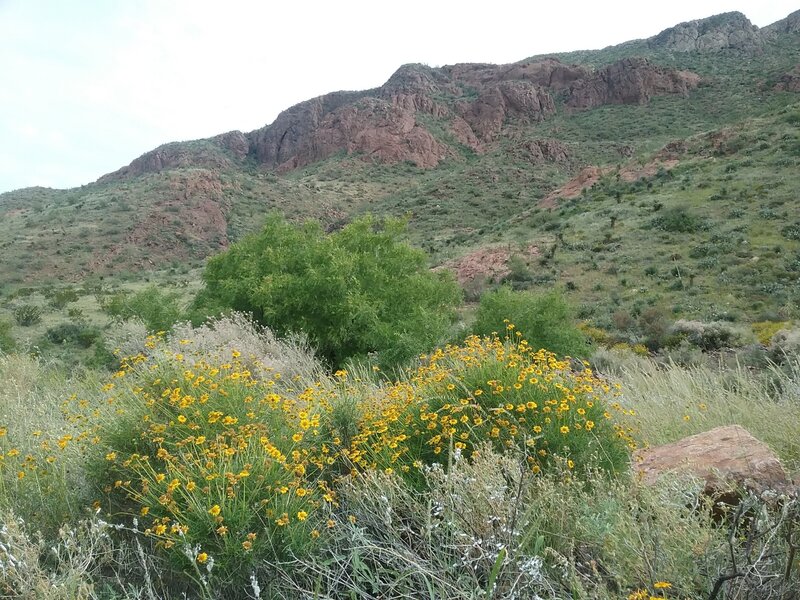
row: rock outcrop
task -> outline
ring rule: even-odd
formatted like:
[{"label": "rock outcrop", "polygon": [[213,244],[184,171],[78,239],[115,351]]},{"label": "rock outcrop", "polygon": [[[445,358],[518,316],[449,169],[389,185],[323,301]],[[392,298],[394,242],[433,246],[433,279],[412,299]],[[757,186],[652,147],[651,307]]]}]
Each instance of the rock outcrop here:
[{"label": "rock outcrop", "polygon": [[571,84],[566,105],[571,108],[584,110],[607,104],[644,104],[650,101],[652,97],[660,95],[678,94],[685,95],[699,84],[700,79],[695,73],[667,69],[657,66],[642,58],[628,58],[609,65],[585,78],[577,80]]},{"label": "rock outcrop", "polygon": [[778,91],[783,91],[800,92],[800,63],[791,71],[781,76],[779,80],[775,83],[774,89]]},{"label": "rock outcrop", "polygon": [[555,104],[553,99],[545,90],[527,81],[505,81],[488,88],[475,100],[469,103],[461,101],[457,105],[457,110],[462,118],[468,123],[478,138],[486,142],[494,140],[499,134],[508,117],[513,116],[524,122],[538,122],[555,112]]},{"label": "rock outcrop", "polygon": [[787,16],[787,17],[761,29],[762,35],[769,39],[774,39],[780,35],[785,34],[796,34],[800,33],[800,9]]},{"label": "rock outcrop", "polygon": [[737,425],[720,427],[668,444],[641,451],[636,456],[635,467],[645,482],[655,484],[661,475],[667,472],[686,472],[703,480],[706,493],[713,496],[725,496],[741,486],[759,494],[769,490],[781,492],[790,489],[791,483],[779,460],[769,447],[754,437],[745,429]]},{"label": "rock outcrop", "polygon": [[188,142],[174,142],[163,145],[139,157],[123,168],[103,176],[97,181],[104,182],[126,179],[149,173],[156,173],[166,170],[190,167],[213,169],[229,168],[236,162],[245,158],[249,151],[249,143],[243,132],[233,131],[207,139]]},{"label": "rock outcrop", "polygon": [[550,162],[555,163],[565,163],[569,161],[571,157],[571,153],[568,147],[561,142],[555,139],[537,139],[522,142],[516,147],[517,151],[524,152],[532,164],[538,164]]},{"label": "rock outcrop", "polygon": [[702,19],[682,23],[667,29],[647,40],[649,47],[684,52],[693,51],[704,52],[726,50],[753,51],[760,48],[764,43],[765,38],[757,27],[753,25],[745,15],[739,12],[729,12]]},{"label": "rock outcrop", "polygon": [[[401,66],[382,87],[370,90],[334,92],[302,102],[282,112],[271,125],[246,134],[236,131],[205,140],[168,144],[140,157],[126,167],[103,177],[100,181],[116,180],[178,168],[226,168],[250,158],[267,168],[285,172],[343,153],[382,163],[412,162],[422,168],[433,168],[446,158],[459,156],[464,146],[479,154],[494,146],[510,122],[523,125],[543,121],[556,112],[556,96],[563,97],[569,110],[583,110],[606,104],[642,104],[661,94],[687,94],[700,80],[695,74],[658,67],[643,59],[626,59],[595,71],[582,66],[564,64],[553,57],[505,65],[463,64],[434,68],[417,64]],[[567,152],[548,144],[529,147],[532,162],[565,161]]]},{"label": "rock outcrop", "polygon": [[503,129],[508,122],[532,123],[544,120],[556,112],[554,94],[567,94],[567,105],[574,110],[586,109],[605,104],[646,103],[654,96],[664,94],[685,94],[696,85],[699,78],[693,74],[660,68],[643,59],[627,59],[595,72],[580,66],[566,65],[552,57],[508,65],[460,64],[435,69],[422,65],[404,65],[382,87],[362,92],[337,92],[306,101],[281,113],[274,123],[247,135],[251,154],[266,167],[288,170],[321,160],[339,152],[356,153],[369,160],[390,163],[410,161],[423,168],[434,167],[445,157],[458,155],[457,150],[431,131],[429,119],[439,120],[458,142],[476,152],[482,152],[502,135]]}]

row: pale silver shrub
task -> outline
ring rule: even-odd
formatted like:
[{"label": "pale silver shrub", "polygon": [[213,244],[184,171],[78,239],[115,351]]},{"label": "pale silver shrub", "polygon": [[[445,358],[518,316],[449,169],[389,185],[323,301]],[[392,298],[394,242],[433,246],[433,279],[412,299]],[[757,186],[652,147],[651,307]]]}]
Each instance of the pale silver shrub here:
[{"label": "pale silver shrub", "polygon": [[231,362],[235,352],[239,354],[238,359],[246,364],[256,378],[271,378],[278,372],[282,378],[299,379],[308,383],[325,379],[324,370],[304,336],[295,333],[280,339],[269,329],[255,324],[246,314],[234,312],[221,317],[209,319],[205,324],[195,327],[188,323],[177,323],[166,337],[166,348],[168,352],[184,354],[188,361],[213,358],[222,362]]},{"label": "pale silver shrub", "polygon": [[768,351],[770,358],[776,362],[782,362],[800,357],[800,329],[782,329],[774,335],[769,344]]},{"label": "pale silver shrub", "polygon": [[678,320],[670,327],[668,334],[673,337],[685,339],[693,345],[705,350],[711,351],[729,347],[737,347],[753,341],[753,333],[723,321],[705,322],[690,320]]},{"label": "pale silver shrub", "polygon": [[118,356],[124,357],[129,356],[135,356],[139,354],[146,354],[147,350],[145,346],[146,340],[148,333],[147,328],[143,321],[136,317],[122,321],[115,322],[111,328],[105,333],[105,344],[108,349]]},{"label": "pale silver shrub", "polygon": [[6,512],[0,516],[0,590],[12,597],[27,600],[93,600],[98,597],[92,581],[103,565],[111,559],[113,551],[106,524],[96,520],[83,521],[75,526],[62,526],[55,541],[48,542],[38,535],[30,533],[25,523],[12,513]]}]

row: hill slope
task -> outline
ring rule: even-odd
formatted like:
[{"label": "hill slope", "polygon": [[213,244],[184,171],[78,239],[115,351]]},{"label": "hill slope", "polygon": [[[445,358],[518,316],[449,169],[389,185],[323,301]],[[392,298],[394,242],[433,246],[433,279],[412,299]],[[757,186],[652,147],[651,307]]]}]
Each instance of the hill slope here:
[{"label": "hill slope", "polygon": [[587,316],[660,304],[679,315],[709,316],[734,313],[752,318],[792,306],[798,295],[798,167],[800,139],[798,12],[760,31],[738,12],[678,25],[650,38],[599,50],[529,58],[510,65],[462,64],[437,68],[405,64],[380,88],[358,92],[335,92],[286,109],[271,125],[249,133],[231,132],[210,139],[164,145],[94,183],[71,190],[28,189],[0,195],[0,271],[4,283],[77,280],[90,274],[110,275],[178,264],[195,264],[257,226],[268,211],[277,209],[292,218],[317,218],[334,226],[362,212],[409,216],[411,239],[431,253],[435,263],[456,268],[464,284],[474,290],[510,276],[518,286],[564,285]]}]

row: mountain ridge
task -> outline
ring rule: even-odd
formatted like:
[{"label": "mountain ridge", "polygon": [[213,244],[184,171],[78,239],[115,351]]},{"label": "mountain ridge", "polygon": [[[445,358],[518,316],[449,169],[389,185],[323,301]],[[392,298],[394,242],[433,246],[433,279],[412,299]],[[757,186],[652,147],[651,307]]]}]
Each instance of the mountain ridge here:
[{"label": "mountain ridge", "polygon": [[[763,229],[761,214],[792,214],[794,183],[784,183],[794,166],[795,131],[789,120],[795,103],[800,46],[792,15],[758,31],[742,16],[727,14],[690,27],[708,37],[700,49],[679,50],[647,41],[659,38],[670,42],[685,23],[655,36],[598,50],[531,57],[510,64],[462,63],[437,68],[418,64],[402,65],[377,89],[330,93],[291,106],[268,125],[250,132],[231,131],[205,139],[164,144],[90,184],[70,190],[31,188],[0,195],[0,284],[19,285],[50,281],[79,281],[87,277],[130,276],[160,268],[182,269],[194,265],[258,227],[267,212],[279,211],[291,219],[318,219],[332,229],[365,212],[409,218],[409,240],[428,251],[434,264],[457,264],[461,257],[490,256],[495,279],[506,277],[506,267],[518,253],[533,274],[524,285],[573,285],[577,302],[638,302],[621,276],[609,300],[593,289],[607,286],[587,264],[618,273],[631,269],[620,261],[635,260],[632,248],[676,256],[676,269],[695,272],[698,290],[707,277],[724,277],[724,270],[748,269],[738,278],[747,285],[723,302],[743,308],[747,289],[786,284],[792,277],[779,255],[760,250],[767,244],[794,253],[794,240],[781,237],[780,228]],[[706,215],[708,226],[670,240],[666,234],[645,233],[660,206]],[[750,249],[729,265],[674,244],[705,247],[726,236],[747,241]],[[760,33],[758,47],[715,46],[707,40],[728,39],[735,29]],[[579,226],[593,232],[610,217],[615,214],[609,242],[590,239],[595,233],[568,232]],[[754,219],[747,236],[728,229],[742,229],[733,214],[745,214]],[[678,292],[658,285],[649,300],[661,303]],[[469,268],[478,273],[466,285],[480,285],[480,269]],[[737,206],[748,196],[759,205]],[[758,301],[773,306],[782,296]]]}]

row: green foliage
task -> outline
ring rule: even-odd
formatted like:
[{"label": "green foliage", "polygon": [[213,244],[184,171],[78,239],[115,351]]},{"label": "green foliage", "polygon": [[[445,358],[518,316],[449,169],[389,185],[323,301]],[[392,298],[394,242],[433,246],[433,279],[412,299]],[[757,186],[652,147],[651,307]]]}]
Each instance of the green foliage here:
[{"label": "green foliage", "polygon": [[584,356],[589,352],[590,347],[586,337],[576,326],[571,308],[561,294],[556,291],[540,294],[528,291],[514,291],[506,286],[482,295],[475,322],[470,329],[472,333],[479,336],[489,335],[493,332],[505,332],[509,321],[535,349],[544,348],[559,355]]},{"label": "green foliage", "polygon": [[12,351],[16,348],[16,343],[11,333],[11,324],[9,321],[0,319],[0,353],[7,353]]},{"label": "green foliage", "polygon": [[668,210],[652,220],[651,224],[654,228],[673,233],[691,233],[706,228],[705,222],[684,209],[675,207]]},{"label": "green foliage", "polygon": [[76,345],[83,348],[89,348],[99,337],[99,331],[95,328],[81,324],[67,323],[62,323],[48,329],[45,335],[48,340],[55,344]]},{"label": "green foliage", "polygon": [[18,325],[25,327],[31,326],[40,323],[42,314],[41,308],[35,305],[25,304],[15,308],[13,312],[15,318]]},{"label": "green foliage", "polygon": [[274,215],[260,234],[247,237],[210,261],[203,276],[205,288],[196,299],[195,308],[211,312],[229,309],[253,313],[255,319],[278,333],[305,332],[326,360],[337,366],[349,358],[376,353],[382,365],[396,364],[432,347],[445,336],[460,300],[460,291],[451,276],[429,272],[425,254],[402,241],[405,226],[397,220],[379,224],[368,216],[326,236],[319,224],[293,225]]},{"label": "green foliage", "polygon": [[178,294],[165,292],[153,284],[137,293],[131,294],[121,292],[103,300],[101,304],[104,311],[113,317],[124,320],[136,317],[142,320],[150,331],[166,331],[182,317],[183,312],[179,303]]},{"label": "green foliage", "polygon": [[[334,500],[321,475],[326,460],[319,430],[319,412],[326,390],[307,394],[303,403],[277,393],[282,388],[252,379],[244,365],[236,359],[224,366],[198,362],[187,372],[190,362],[165,349],[150,359],[123,361],[120,373],[125,373],[125,379],[88,411],[79,400],[67,405],[72,419],[92,419],[104,448],[91,456],[87,474],[92,485],[103,494],[103,507],[124,522],[136,515],[146,535],[157,541],[178,574],[213,565],[211,579],[245,585],[252,570],[263,560],[283,560],[307,554],[324,524],[324,504]],[[200,353],[192,358],[213,359]]]},{"label": "green foliage", "polygon": [[77,291],[72,286],[55,290],[49,295],[49,300],[52,307],[56,309],[64,309],[68,303],[76,302],[79,298]]}]

